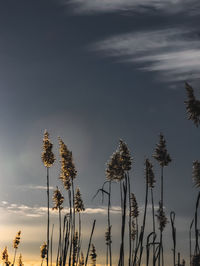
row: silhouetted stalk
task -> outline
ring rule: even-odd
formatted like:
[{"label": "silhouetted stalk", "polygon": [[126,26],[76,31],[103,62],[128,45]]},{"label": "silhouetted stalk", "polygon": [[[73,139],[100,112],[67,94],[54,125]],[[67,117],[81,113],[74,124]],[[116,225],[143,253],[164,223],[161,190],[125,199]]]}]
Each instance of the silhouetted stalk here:
[{"label": "silhouetted stalk", "polygon": [[[155,218],[154,203],[153,193],[153,189],[151,186],[151,194],[152,208],[152,213],[153,227],[153,232],[155,236]],[[154,266],[154,261],[155,261],[154,257],[155,251],[155,245],[153,241],[153,266]],[[155,238],[154,239],[155,241]]]},{"label": "silhouetted stalk", "polygon": [[[165,167],[161,166],[161,206],[163,209],[163,168]],[[160,266],[161,258],[161,254],[162,256],[161,250],[163,249],[162,238],[162,231],[160,228],[160,245],[159,252],[159,256],[158,260],[159,258],[158,265]],[[162,264],[162,266],[163,266],[163,262]],[[163,257],[162,260],[163,261]]]},{"label": "silhouetted stalk", "polygon": [[192,256],[192,244],[191,239],[192,235],[191,234],[192,228],[194,221],[194,219],[193,219],[190,225],[189,236],[189,240],[190,254],[190,266],[192,265],[192,260],[191,262]]},{"label": "silhouetted stalk", "polygon": [[51,239],[50,245],[51,257],[51,266],[52,266],[52,258],[53,254],[52,256],[53,252],[53,235],[54,227],[54,223],[52,226]]},{"label": "silhouetted stalk", "polygon": [[199,243],[198,239],[199,235],[198,226],[198,210],[200,199],[200,190],[197,197],[196,205],[195,214],[195,255],[199,254],[200,250],[199,247]]},{"label": "silhouetted stalk", "polygon": [[176,265],[176,229],[174,225],[175,219],[175,214],[176,213],[172,212],[170,214],[171,225],[172,227],[172,231],[173,247],[173,262],[174,266]]},{"label": "silhouetted stalk", "polygon": [[61,261],[61,210],[59,206],[59,241],[57,253],[56,265],[60,265]]},{"label": "silhouetted stalk", "polygon": [[111,179],[109,182],[109,187],[108,202],[108,228],[110,236],[110,239],[108,247],[109,251],[110,265],[111,266],[112,266],[112,248],[111,244],[112,246],[111,235],[111,228],[110,215],[111,199]]},{"label": "silhouetted stalk", "polygon": [[89,254],[90,250],[91,243],[94,230],[96,222],[96,220],[94,220],[93,223],[92,229],[89,241],[87,253],[85,262],[85,266],[87,265],[88,259]]},{"label": "silhouetted stalk", "polygon": [[70,225],[71,231],[70,229],[71,233],[71,239],[70,244],[69,259],[69,266],[71,266],[71,262],[72,250],[73,236],[73,231],[74,233],[73,228],[73,222],[72,213],[72,209],[71,194],[71,189],[69,195],[68,193],[69,197],[70,211]]},{"label": "silhouetted stalk", "polygon": [[121,234],[121,239],[120,252],[120,256],[118,265],[120,266],[124,266],[124,237],[126,221],[126,209],[127,193],[127,174],[125,174],[125,180],[123,182],[123,200],[122,217]]},{"label": "silhouetted stalk", "polygon": [[131,266],[131,252],[132,248],[131,235],[131,219],[132,221],[131,216],[131,200],[130,196],[131,198],[130,191],[130,180],[128,172],[127,174],[128,187],[128,191],[129,207],[129,266]]},{"label": "silhouetted stalk", "polygon": [[49,258],[49,225],[50,221],[49,214],[49,167],[46,167],[47,171],[47,258],[46,256],[47,266],[48,266]]},{"label": "silhouetted stalk", "polygon": [[145,201],[145,207],[144,212],[143,223],[141,231],[140,246],[140,255],[138,265],[140,266],[141,264],[142,255],[143,251],[143,245],[144,233],[146,221],[147,206],[148,200],[148,184],[146,179],[146,186]]},{"label": "silhouetted stalk", "polygon": [[77,254],[76,265],[78,265],[79,257],[80,253],[81,239],[81,213],[80,212],[78,213],[79,217],[79,229],[78,244],[78,249]]}]

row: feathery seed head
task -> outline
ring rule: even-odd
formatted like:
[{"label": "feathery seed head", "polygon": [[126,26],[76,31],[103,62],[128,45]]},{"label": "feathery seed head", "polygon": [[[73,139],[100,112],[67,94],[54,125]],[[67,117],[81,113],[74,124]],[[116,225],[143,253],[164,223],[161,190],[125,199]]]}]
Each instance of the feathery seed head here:
[{"label": "feathery seed head", "polygon": [[150,159],[146,159],[145,162],[145,173],[146,181],[149,187],[151,188],[155,187],[154,186],[155,181],[156,183],[154,174],[153,170],[153,166],[149,160]]},{"label": "feathery seed head", "polygon": [[75,206],[75,210],[76,212],[80,212],[85,211],[84,205],[83,202],[81,195],[80,190],[79,188],[76,189],[75,200],[75,204],[74,202]]},{"label": "feathery seed head", "polygon": [[49,167],[48,168],[52,166],[55,160],[54,153],[53,155],[52,149],[53,145],[50,141],[49,138],[49,134],[45,129],[43,140],[43,150],[41,158],[42,158],[42,161],[45,167]]},{"label": "feathery seed head", "polygon": [[200,188],[200,162],[197,160],[193,162],[193,180],[195,184],[196,187],[199,188]]},{"label": "feathery seed head", "polygon": [[43,260],[46,256],[47,254],[47,245],[45,241],[41,247],[40,245],[40,251],[41,257]]},{"label": "feathery seed head", "polygon": [[15,250],[16,249],[18,248],[20,243],[20,239],[21,231],[19,231],[16,236],[13,242],[13,246]]},{"label": "feathery seed head", "polygon": [[155,154],[153,154],[153,157],[158,161],[161,166],[167,166],[171,161],[170,155],[168,153],[166,147],[166,141],[163,135],[164,134],[160,134],[160,140],[158,144],[156,145]]},{"label": "feathery seed head", "polygon": [[105,233],[105,241],[106,245],[110,245],[112,243],[111,236],[111,227],[112,226],[108,227]]},{"label": "feathery seed head", "polygon": [[107,163],[106,176],[108,180],[113,181],[111,180],[119,181],[123,179],[124,177],[124,171],[122,167],[122,163],[120,154],[117,150],[111,157],[109,162]]},{"label": "feathery seed head", "polygon": [[131,217],[136,218],[140,215],[139,214],[138,204],[135,196],[132,192],[131,194],[130,201],[130,206],[131,204],[130,208],[131,214],[130,213]]},{"label": "feathery seed head", "polygon": [[79,266],[84,266],[85,265],[83,252],[81,252],[81,256],[79,260]]},{"label": "feathery seed head", "polygon": [[160,201],[159,203],[159,208],[157,212],[157,218],[159,225],[159,231],[160,229],[162,233],[164,229],[165,228],[168,221],[167,222],[167,218],[163,209],[163,207]]},{"label": "feathery seed head", "polygon": [[91,264],[92,266],[96,266],[96,260],[97,256],[95,246],[92,244],[90,255],[91,261],[92,263]]},{"label": "feathery seed head", "polygon": [[131,170],[132,159],[130,153],[129,149],[128,148],[126,143],[121,140],[119,142],[119,151],[121,159],[122,168],[124,171],[128,171]]},{"label": "feathery seed head", "polygon": [[137,232],[137,230],[135,225],[135,221],[133,220],[132,219],[131,226],[131,238],[134,242]]},{"label": "feathery seed head", "polygon": [[75,166],[73,162],[72,152],[68,150],[67,146],[65,144],[62,140],[63,139],[59,138],[59,148],[60,156],[61,168],[60,179],[61,179],[66,190],[70,189],[71,184],[71,180],[73,180],[76,176],[77,172],[75,168]]},{"label": "feathery seed head", "polygon": [[7,265],[11,264],[9,262],[8,259],[8,252],[7,247],[5,247],[2,253],[2,260],[6,263],[8,263],[10,264],[5,264]]},{"label": "feathery seed head", "polygon": [[18,262],[18,266],[24,266],[22,259],[22,255],[20,254]]},{"label": "feathery seed head", "polygon": [[186,109],[189,121],[190,120],[192,120],[197,127],[200,123],[200,101],[196,99],[194,95],[194,91],[192,87],[186,81],[185,86],[187,93],[188,100],[184,102],[186,105]]},{"label": "feathery seed head", "polygon": [[62,205],[64,201],[64,197],[63,196],[58,188],[58,186],[55,191],[53,193],[53,199],[54,205],[53,210],[58,210],[58,209],[62,210],[63,209]]}]

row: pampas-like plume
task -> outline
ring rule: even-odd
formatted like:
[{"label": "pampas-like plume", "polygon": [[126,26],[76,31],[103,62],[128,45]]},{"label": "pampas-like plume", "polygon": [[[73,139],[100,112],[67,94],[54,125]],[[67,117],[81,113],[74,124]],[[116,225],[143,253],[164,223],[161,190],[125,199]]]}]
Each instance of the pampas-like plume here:
[{"label": "pampas-like plume", "polygon": [[49,137],[49,133],[45,130],[44,134],[43,143],[43,150],[41,158],[42,158],[42,161],[45,167],[49,167],[48,168],[52,166],[55,160],[55,159],[54,155],[52,151],[53,144],[50,142]]},{"label": "pampas-like plume", "polygon": [[167,151],[166,146],[166,141],[163,135],[163,134],[160,133],[160,138],[159,142],[156,147],[155,151],[155,155],[154,153],[153,156],[159,163],[162,167],[166,166],[171,162],[171,158]]},{"label": "pampas-like plume", "polygon": [[59,138],[59,143],[60,149],[59,147],[61,167],[60,179],[61,179],[66,190],[69,190],[71,185],[71,180],[72,180],[76,177],[77,173],[74,163],[73,164],[72,152],[68,150],[67,146],[65,144],[62,140],[63,139]]},{"label": "pampas-like plume", "polygon": [[128,149],[127,145],[124,141],[120,140],[119,143],[119,150],[121,162],[122,168],[124,171],[128,171],[131,170],[132,160],[129,149]]},{"label": "pampas-like plume", "polygon": [[159,229],[162,233],[164,229],[165,228],[168,221],[167,222],[167,218],[163,209],[163,207],[160,201],[159,204],[159,208],[157,212],[157,218],[159,225]]},{"label": "pampas-like plume", "polygon": [[9,266],[11,264],[9,260],[9,257],[7,247],[5,247],[2,253],[2,259],[4,262],[6,266]]},{"label": "pampas-like plume", "polygon": [[79,213],[83,211],[85,211],[85,209],[81,195],[80,190],[79,188],[76,189],[75,198],[75,204],[74,202],[75,206],[75,211]]},{"label": "pampas-like plume", "polygon": [[139,213],[138,204],[135,196],[132,192],[131,194],[131,217],[136,218],[139,216]]},{"label": "pampas-like plume", "polygon": [[197,160],[193,162],[193,180],[195,184],[195,186],[200,188],[200,162]]},{"label": "pampas-like plume", "polygon": [[92,244],[90,255],[91,260],[91,264],[92,266],[96,266],[96,260],[97,256],[95,246]]},{"label": "pampas-like plume", "polygon": [[111,227],[112,226],[108,227],[105,233],[105,242],[107,246],[108,244],[108,246],[112,243],[111,236]]},{"label": "pampas-like plume", "polygon": [[200,123],[200,101],[196,99],[194,95],[194,91],[192,87],[191,87],[186,81],[185,86],[187,93],[188,100],[184,102],[186,104],[186,108],[188,116],[188,119],[193,121],[197,128]]},{"label": "pampas-like plume", "polygon": [[64,201],[64,197],[63,196],[58,188],[58,186],[55,191],[53,193],[53,199],[54,205],[53,210],[57,210],[61,209],[59,210],[63,209],[62,205]]},{"label": "pampas-like plume", "polygon": [[146,159],[145,164],[146,165],[145,170],[145,175],[147,183],[150,188],[153,188],[154,186],[155,181],[156,183],[154,174],[153,170],[153,166],[151,162],[150,163],[149,159]]},{"label": "pampas-like plume", "polygon": [[22,259],[22,255],[20,254],[18,261],[18,266],[24,266]]},{"label": "pampas-like plume", "polygon": [[46,259],[45,258],[47,254],[47,245],[45,241],[40,247],[40,255],[42,259]]},{"label": "pampas-like plume", "polygon": [[19,231],[16,236],[13,242],[13,245],[14,249],[17,249],[20,243],[20,239],[21,231]]}]

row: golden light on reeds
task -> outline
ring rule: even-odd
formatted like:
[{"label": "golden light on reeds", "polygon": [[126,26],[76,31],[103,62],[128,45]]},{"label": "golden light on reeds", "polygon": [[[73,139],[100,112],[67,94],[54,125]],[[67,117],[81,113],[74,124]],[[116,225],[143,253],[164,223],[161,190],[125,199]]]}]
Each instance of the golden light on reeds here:
[{"label": "golden light on reeds", "polygon": [[24,266],[22,258],[22,257],[21,253],[18,260],[18,266]]},{"label": "golden light on reeds", "polygon": [[45,241],[40,247],[40,255],[42,259],[42,260],[46,258],[47,252],[47,245]]},{"label": "golden light on reeds", "polygon": [[94,245],[92,244],[90,255],[91,263],[92,266],[96,266],[96,261],[97,255],[96,250]]},{"label": "golden light on reeds", "polygon": [[2,260],[5,264],[7,266],[11,264],[10,260],[9,262],[9,257],[7,247],[5,247],[2,253]]},{"label": "golden light on reeds", "polygon": [[114,152],[110,158],[110,159],[107,164],[106,175],[107,179],[113,181],[111,180],[119,181],[123,179],[124,179],[124,177],[125,171],[129,171],[131,168],[132,161],[129,150],[126,143],[121,140],[120,139],[118,149]]},{"label": "golden light on reeds", "polygon": [[57,210],[59,209],[61,210],[63,208],[62,205],[64,201],[64,197],[63,196],[58,188],[58,186],[55,191],[54,189],[53,196],[53,204],[54,202],[53,210]]},{"label": "golden light on reeds", "polygon": [[171,158],[167,151],[166,146],[166,141],[162,133],[160,133],[160,137],[159,142],[156,146],[155,153],[154,152],[153,156],[159,163],[162,167],[166,166],[171,162]]},{"label": "golden light on reeds", "polygon": [[84,266],[85,262],[84,264],[84,256],[82,251],[81,254],[79,261],[79,266]]},{"label": "golden light on reeds", "polygon": [[43,149],[41,157],[42,161],[44,165],[44,166],[48,168],[52,166],[55,160],[55,159],[54,155],[52,151],[53,145],[50,141],[49,138],[49,134],[45,129],[43,140]]},{"label": "golden light on reeds", "polygon": [[81,196],[80,189],[78,188],[76,188],[75,199],[75,204],[74,202],[75,206],[75,211],[79,213],[83,211],[85,211],[85,209],[83,201]]},{"label": "golden light on reeds", "polygon": [[60,179],[61,179],[66,190],[69,190],[71,185],[71,180],[72,180],[76,177],[77,173],[73,160],[72,153],[67,147],[60,137],[59,140],[59,146],[60,160],[61,166]]},{"label": "golden light on reeds", "polygon": [[16,249],[18,248],[20,243],[20,240],[21,236],[20,238],[21,232],[22,231],[19,231],[16,236],[13,242],[13,246],[15,250]]}]

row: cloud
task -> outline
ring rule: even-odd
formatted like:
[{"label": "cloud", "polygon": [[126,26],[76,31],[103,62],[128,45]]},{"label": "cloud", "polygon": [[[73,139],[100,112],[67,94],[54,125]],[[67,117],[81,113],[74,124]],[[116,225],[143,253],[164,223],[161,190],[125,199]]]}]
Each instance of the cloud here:
[{"label": "cloud", "polygon": [[126,11],[143,12],[161,11],[165,13],[173,13],[177,14],[178,13],[187,12],[187,14],[194,14],[199,13],[200,9],[200,5],[199,1],[195,0],[71,0],[66,2],[73,8],[74,13],[92,14],[97,13],[109,13]]},{"label": "cloud", "polygon": [[[30,217],[37,218],[46,215],[47,211],[47,207],[41,206],[30,206],[22,204],[17,204],[9,203],[5,201],[2,201],[0,204],[0,210],[2,210],[5,212],[3,213],[16,214],[23,216],[24,218],[26,217]],[[100,214],[107,215],[107,207],[105,207],[99,206],[101,207],[93,208],[86,208],[84,212],[84,214]],[[121,212],[121,208],[118,206],[113,206],[110,211],[113,214],[120,214]],[[57,215],[57,212],[52,210],[52,208],[50,208],[51,215]],[[65,213],[68,212],[69,212],[69,208],[64,208]]]},{"label": "cloud", "polygon": [[199,33],[189,29],[168,28],[168,29],[149,31],[127,33],[111,37],[97,43],[93,47],[94,50],[104,53],[107,56],[119,58],[119,62],[130,63],[134,64],[139,69],[145,71],[150,71],[159,72],[162,76],[162,78],[168,81],[178,81],[194,79],[199,77],[200,61],[200,39]]}]

